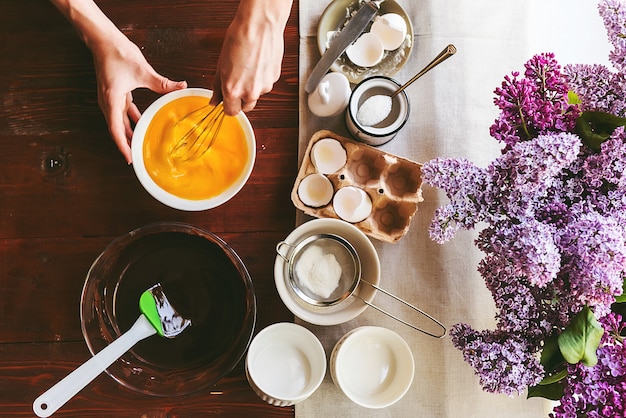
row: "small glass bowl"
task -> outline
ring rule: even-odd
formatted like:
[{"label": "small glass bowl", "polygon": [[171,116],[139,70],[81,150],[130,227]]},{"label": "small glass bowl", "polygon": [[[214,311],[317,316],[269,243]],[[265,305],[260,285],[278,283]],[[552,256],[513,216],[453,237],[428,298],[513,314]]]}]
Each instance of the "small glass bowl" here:
[{"label": "small glass bowl", "polygon": [[232,370],[244,356],[252,337],[256,319],[256,300],[250,275],[238,255],[221,239],[212,233],[189,225],[178,223],[157,223],[140,228],[116,239],[97,258],[88,272],[81,297],[81,325],[84,338],[92,354],[99,352],[128,329],[140,314],[138,301],[141,293],[160,281],[168,298],[182,315],[191,319],[192,325],[177,337],[170,339],[154,336],[140,342],[109,367],[106,372],[122,385],[141,393],[158,396],[174,396],[188,394],[210,386]]}]

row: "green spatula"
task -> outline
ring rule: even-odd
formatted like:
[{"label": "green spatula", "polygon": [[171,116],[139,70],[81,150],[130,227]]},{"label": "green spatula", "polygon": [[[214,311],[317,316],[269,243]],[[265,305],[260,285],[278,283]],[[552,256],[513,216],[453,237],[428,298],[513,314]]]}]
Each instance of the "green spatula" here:
[{"label": "green spatula", "polygon": [[168,338],[174,338],[190,325],[191,321],[181,316],[172,306],[163,292],[161,285],[157,284],[143,293],[139,301],[139,306],[142,313],[130,329],[75,370],[38,397],[33,404],[33,410],[38,417],[49,417],[109,366],[138,342],[155,334]]}]

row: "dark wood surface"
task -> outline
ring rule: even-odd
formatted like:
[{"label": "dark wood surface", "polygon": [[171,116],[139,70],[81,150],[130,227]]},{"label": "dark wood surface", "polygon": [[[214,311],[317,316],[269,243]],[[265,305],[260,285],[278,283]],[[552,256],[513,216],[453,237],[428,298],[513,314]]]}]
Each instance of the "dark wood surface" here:
[{"label": "dark wood surface", "polygon": [[[289,197],[297,169],[298,105],[298,53],[297,0],[285,32],[286,46],[282,75],[273,92],[261,99],[256,109],[248,114],[257,136],[257,161],[251,178],[239,194],[224,205],[205,212],[189,213],[167,208],[145,192],[111,140],[97,103],[95,78],[91,55],[63,16],[46,0],[0,0],[0,417],[33,416],[32,403],[36,397],[91,356],[81,335],[79,315],[80,296],[86,273],[97,256],[114,238],[138,227],[157,221],[180,221],[208,229],[225,239],[243,259],[253,278],[258,303],[257,332],[271,323],[294,320],[277,295],[273,282],[274,246],[294,228],[295,210]],[[225,30],[236,10],[238,0],[98,0],[99,5],[128,37],[138,44],[157,71],[175,80],[184,79],[192,86],[211,88],[217,59]],[[104,373],[65,405],[55,416],[101,417],[282,417],[293,416],[293,409],[268,406],[249,389],[241,361],[234,371],[207,390],[183,397],[154,398],[125,389]],[[135,99],[143,110],[158,96],[148,91],[136,91]]]}]

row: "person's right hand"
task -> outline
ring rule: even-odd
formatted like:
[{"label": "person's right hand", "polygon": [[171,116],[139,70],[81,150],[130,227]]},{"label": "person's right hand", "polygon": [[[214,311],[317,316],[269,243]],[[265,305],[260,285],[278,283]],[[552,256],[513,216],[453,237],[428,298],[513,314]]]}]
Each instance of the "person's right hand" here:
[{"label": "person's right hand", "polygon": [[120,32],[116,38],[102,44],[92,47],[97,78],[98,88],[98,103],[106,119],[111,136],[126,160],[130,164],[132,160],[130,144],[133,132],[133,124],[137,122],[141,114],[133,100],[132,92],[137,88],[145,87],[157,93],[163,94],[187,87],[187,83],[183,81],[175,82],[157,73],[147,61],[137,46]]}]

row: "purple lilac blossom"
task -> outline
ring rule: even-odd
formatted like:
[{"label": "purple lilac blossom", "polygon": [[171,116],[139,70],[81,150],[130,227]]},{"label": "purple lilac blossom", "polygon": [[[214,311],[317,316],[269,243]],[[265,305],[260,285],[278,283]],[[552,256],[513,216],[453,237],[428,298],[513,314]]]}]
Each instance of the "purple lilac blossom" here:
[{"label": "purple lilac blossom", "polygon": [[493,101],[502,112],[490,128],[490,134],[496,139],[504,143],[509,147],[518,142],[531,140],[538,135],[550,132],[568,132],[573,130],[579,111],[577,107],[568,104],[566,99],[568,91],[565,77],[561,72],[561,68],[552,53],[537,54],[526,63],[524,74],[521,78],[519,72],[512,72],[511,76],[505,76],[502,86],[495,89],[496,97]]},{"label": "purple lilac blossom", "polygon": [[617,0],[604,0],[599,3],[598,8],[600,14],[603,20],[607,32],[608,38],[614,48],[609,55],[609,59],[618,71],[622,73],[626,72],[626,6],[623,1]]},{"label": "purple lilac blossom", "polygon": [[552,298],[552,290],[549,285],[542,288],[531,286],[527,278],[519,275],[510,259],[497,255],[489,255],[480,262],[478,269],[485,280],[486,286],[492,294],[497,311],[497,329],[502,332],[513,333],[526,340],[534,353],[538,351],[541,343],[552,331],[554,314],[550,305]]},{"label": "purple lilac blossom", "polygon": [[510,223],[503,223],[493,228],[487,228],[481,231],[477,240],[477,247],[487,254],[493,254],[502,259],[507,261],[514,275],[528,278],[530,284],[540,287],[544,287],[555,279],[561,268],[561,256],[554,238],[557,231],[554,226],[534,220],[528,220],[522,224]]},{"label": "purple lilac blossom", "polygon": [[[537,383],[544,373],[537,359],[543,342],[551,333],[562,331],[585,305],[591,308],[605,330],[597,352],[597,366],[570,365],[565,384],[565,394],[551,417],[626,417],[626,352],[623,335],[626,323],[611,311],[611,305],[621,293],[626,273],[626,130],[618,127],[597,153],[584,146],[573,132],[575,120],[581,110],[598,110],[626,117],[626,3],[622,0],[601,0],[599,7],[613,48],[610,58],[618,72],[613,73],[602,65],[570,65],[561,73],[553,54],[536,55],[526,63],[523,77],[517,71],[505,77],[494,101],[502,112],[490,129],[492,136],[505,144],[502,155],[484,170],[464,159],[436,159],[423,166],[423,182],[444,190],[451,202],[437,210],[429,231],[432,239],[441,243],[451,239],[458,230],[474,228],[479,221],[487,224],[474,243],[486,254],[477,267],[492,295],[496,309],[496,330],[477,331],[466,324],[456,324],[450,331],[453,345],[462,351],[465,361],[474,368],[485,391],[511,395]],[[582,99],[579,107],[568,104],[566,94],[570,87]]]},{"label": "purple lilac blossom", "polygon": [[581,102],[581,110],[601,111],[620,116],[626,116],[626,78],[623,74],[611,72],[606,66],[598,64],[575,64],[565,66],[564,73],[568,81],[569,88],[576,93]]},{"label": "purple lilac blossom", "polygon": [[597,317],[602,317],[609,313],[611,305],[622,292],[624,272],[626,271],[626,235],[623,226],[619,225],[614,219],[595,213],[586,213],[562,231],[557,239],[557,244],[561,249],[563,268],[567,275],[566,279],[567,286],[563,291],[576,298],[580,306],[589,305]]},{"label": "purple lilac blossom", "polygon": [[487,331],[478,332],[466,324],[455,324],[450,331],[453,345],[462,351],[464,358],[475,370],[480,379],[480,383],[484,390],[488,392],[505,394],[509,396],[523,392],[527,386],[537,384],[542,378],[544,371],[536,356],[531,351],[527,345],[527,341],[507,333]]},{"label": "purple lilac blossom", "polygon": [[477,223],[483,220],[484,207],[482,203],[486,179],[486,172],[466,159],[436,159],[425,163],[421,170],[423,181],[431,186],[442,189],[451,200],[450,204],[436,209],[429,231],[430,237],[438,243],[443,243],[452,238],[460,228],[470,229]]}]

